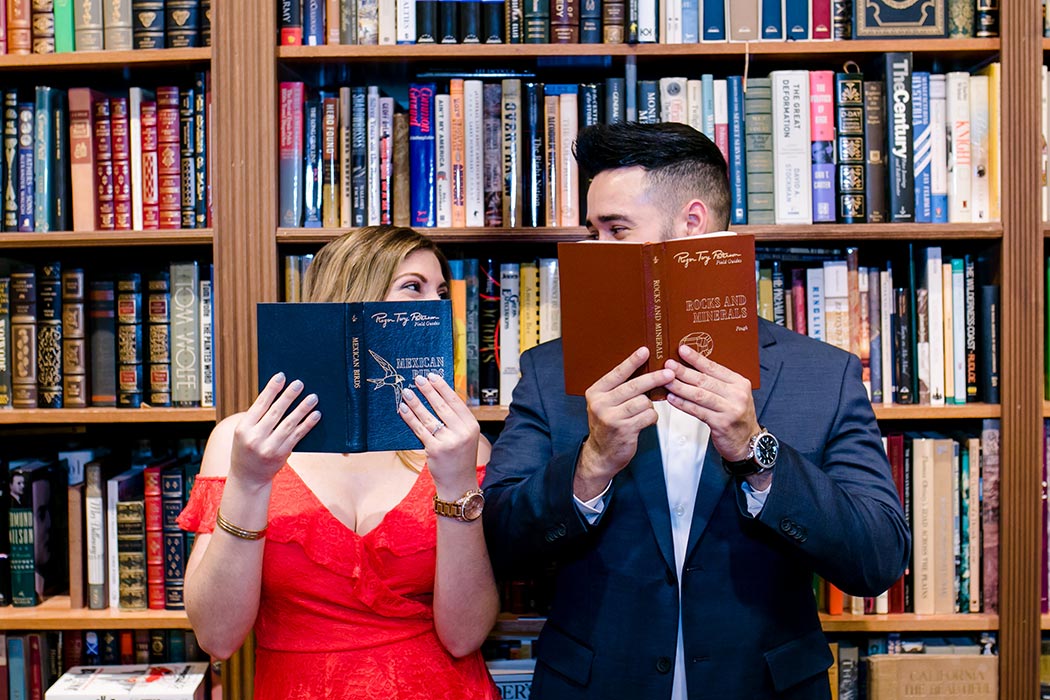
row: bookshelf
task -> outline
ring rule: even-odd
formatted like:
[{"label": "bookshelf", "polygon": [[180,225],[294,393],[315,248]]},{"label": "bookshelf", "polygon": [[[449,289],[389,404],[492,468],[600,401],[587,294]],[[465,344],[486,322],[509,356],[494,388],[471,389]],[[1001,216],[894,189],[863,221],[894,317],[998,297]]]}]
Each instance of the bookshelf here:
[{"label": "bookshelf", "polygon": [[[760,240],[985,240],[1001,249],[1003,406],[922,407],[898,406],[879,409],[879,420],[947,420],[998,417],[1002,419],[1000,614],[939,617],[904,615],[824,618],[825,630],[839,632],[999,630],[1002,698],[1032,698],[1037,694],[1039,634],[1050,622],[1039,616],[1038,554],[1043,544],[1038,465],[1042,459],[1042,419],[1047,413],[1042,394],[1043,263],[1045,230],[1038,200],[1039,66],[1050,42],[1041,38],[1041,5],[1035,0],[1001,2],[1001,40],[878,41],[619,46],[458,45],[277,47],[276,13],[259,11],[255,0],[225,0],[216,7],[213,24],[214,163],[215,255],[217,338],[217,414],[220,418],[248,406],[254,397],[251,385],[240,378],[254,376],[254,303],[277,300],[278,249],[290,245],[319,245],[338,234],[337,230],[277,229],[277,64],[306,68],[315,66],[419,63],[440,59],[465,65],[486,61],[513,62],[548,57],[636,57],[640,60],[669,61],[706,56],[742,62],[750,57],[785,58],[831,66],[836,61],[893,50],[910,50],[925,56],[980,58],[999,52],[1003,67],[1003,209],[1002,225],[948,227],[884,225],[779,228],[753,227]],[[498,238],[502,242],[546,243],[579,238],[581,230],[512,231],[472,229],[433,231],[439,242],[476,242]],[[225,691],[232,700],[251,696],[250,644],[228,664]],[[538,630],[539,621],[506,617],[498,624],[497,635]],[[501,421],[506,410],[487,407],[478,413],[482,420]]]},{"label": "bookshelf", "polygon": [[185,612],[155,610],[132,612],[109,609],[103,610],[71,609],[68,596],[55,596],[44,601],[41,605],[31,608],[7,608],[0,620],[0,631],[11,630],[51,630],[142,629],[190,629],[190,624]]}]

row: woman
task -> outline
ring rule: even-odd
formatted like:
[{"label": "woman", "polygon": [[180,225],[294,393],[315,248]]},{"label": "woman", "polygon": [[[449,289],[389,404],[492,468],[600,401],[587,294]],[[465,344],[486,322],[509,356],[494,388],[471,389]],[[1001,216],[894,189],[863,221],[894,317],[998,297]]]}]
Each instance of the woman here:
[{"label": "woman", "polygon": [[[249,410],[221,421],[210,436],[189,504],[179,518],[181,527],[199,533],[186,570],[185,595],[187,612],[202,648],[223,659],[235,652],[254,625],[257,641],[255,699],[304,698],[494,699],[499,697],[478,651],[498,613],[498,596],[479,520],[436,516],[437,498],[450,503],[468,497],[476,512],[479,498],[467,495],[478,488],[490,447],[469,409],[444,380],[433,373],[405,391],[401,416],[423,443],[425,453],[292,454],[296,444],[321,418],[316,396],[307,393],[289,413],[288,409],[310,389],[279,374],[271,379]],[[448,263],[433,242],[410,229],[385,226],[355,230],[329,243],[317,254],[306,275],[303,296],[311,302],[400,301],[447,298]],[[430,402],[434,415],[419,401],[419,393]]]}]

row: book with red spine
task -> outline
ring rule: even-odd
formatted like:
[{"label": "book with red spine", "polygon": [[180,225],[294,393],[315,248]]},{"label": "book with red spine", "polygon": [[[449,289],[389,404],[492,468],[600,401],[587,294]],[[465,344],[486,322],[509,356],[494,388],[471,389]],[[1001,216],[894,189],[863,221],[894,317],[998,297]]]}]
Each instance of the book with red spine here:
[{"label": "book with red spine", "polygon": [[132,230],[132,205],[130,159],[131,155],[129,114],[127,97],[110,98],[112,167],[114,210],[114,230]]},{"label": "book with red spine", "polygon": [[181,213],[181,169],[180,146],[180,92],[177,86],[157,87],[157,134],[159,229],[178,229],[182,226]]}]

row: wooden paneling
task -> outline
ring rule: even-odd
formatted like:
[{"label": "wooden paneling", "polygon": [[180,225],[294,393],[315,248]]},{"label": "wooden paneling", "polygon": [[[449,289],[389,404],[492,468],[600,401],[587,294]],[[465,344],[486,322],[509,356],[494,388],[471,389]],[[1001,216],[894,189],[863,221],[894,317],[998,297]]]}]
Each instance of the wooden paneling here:
[{"label": "wooden paneling", "polygon": [[1039,554],[1044,544],[1041,510],[1042,412],[1042,361],[1043,294],[1042,273],[1043,246],[1040,181],[1041,133],[1040,125],[1042,44],[1041,3],[1037,0],[1010,0],[1000,3],[1002,38],[1002,213],[1004,230],[1002,264],[1002,435],[1001,446],[999,608],[1000,698],[1036,698],[1039,693],[1040,604]]}]

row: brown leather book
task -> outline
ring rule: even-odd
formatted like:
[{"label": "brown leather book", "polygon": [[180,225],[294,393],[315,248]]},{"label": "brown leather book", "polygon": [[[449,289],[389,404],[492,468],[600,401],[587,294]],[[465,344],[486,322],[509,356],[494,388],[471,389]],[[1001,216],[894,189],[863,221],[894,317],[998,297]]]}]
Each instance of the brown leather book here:
[{"label": "brown leather book", "polygon": [[[749,379],[755,389],[759,386],[754,238],[751,234],[720,233],[647,243],[585,241],[559,244],[562,337],[567,394],[583,395],[587,388],[644,344],[650,348],[650,358],[639,374],[661,369],[667,359],[680,359],[678,347],[685,344]],[[656,399],[665,398],[661,388],[649,395]]]}]

